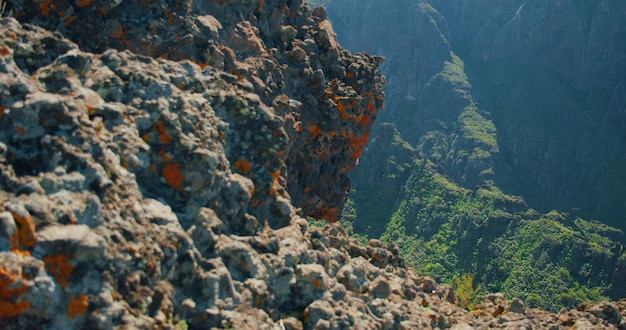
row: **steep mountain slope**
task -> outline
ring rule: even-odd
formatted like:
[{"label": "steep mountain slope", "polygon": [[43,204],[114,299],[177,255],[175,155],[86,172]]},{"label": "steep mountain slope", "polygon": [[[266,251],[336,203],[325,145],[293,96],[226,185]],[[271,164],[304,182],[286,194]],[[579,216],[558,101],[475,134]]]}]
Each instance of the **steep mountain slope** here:
[{"label": "steep mountain slope", "polygon": [[[350,49],[377,52],[389,58],[383,67],[389,79],[387,110],[380,119],[385,122],[394,122],[405,139],[413,145],[431,129],[428,122],[452,123],[465,105],[452,103],[456,96],[447,94],[458,87],[437,89],[437,76],[446,62],[454,62],[450,55],[451,51],[460,57],[471,86],[470,95],[488,115],[480,114],[492,120],[497,130],[498,154],[492,167],[496,175],[496,183],[507,192],[523,196],[534,207],[546,212],[554,208],[566,210],[575,209],[581,216],[598,219],[611,225],[624,229],[623,216],[626,210],[623,200],[626,195],[626,161],[624,149],[626,145],[624,86],[626,74],[626,46],[623,41],[626,31],[624,3],[619,1],[599,1],[583,5],[568,1],[548,5],[525,1],[504,4],[486,1],[457,2],[441,1],[401,1],[388,8],[381,4],[366,2],[358,4],[347,1],[335,1],[330,4],[330,13],[341,40]],[[447,170],[457,182],[469,188],[477,182],[459,182],[460,175],[448,166]],[[353,11],[363,8],[362,15]]]},{"label": "steep mountain slope", "polygon": [[[373,138],[353,175],[352,213],[354,231],[400,244],[409,264],[444,281],[461,272],[473,272],[491,290],[502,291],[525,298],[528,302],[557,310],[587,299],[600,299],[599,293],[617,298],[626,294],[620,283],[626,279],[623,228],[625,153],[624,106],[620,92],[625,72],[623,34],[623,2],[601,1],[583,6],[561,2],[548,4],[525,1],[510,3],[483,1],[398,1],[394,2],[335,0],[326,5],[341,42],[352,50],[376,52],[387,58],[381,68],[388,80],[386,108],[378,118],[382,124],[374,129]],[[579,218],[597,218],[619,229]],[[556,208],[567,212],[548,212]]]},{"label": "steep mountain slope", "polygon": [[626,189],[626,105],[624,101],[626,77],[626,4],[622,1],[593,1],[589,2],[567,1],[544,3],[536,1],[512,1],[505,5],[495,1],[455,1],[435,0],[431,2],[446,18],[451,31],[451,41],[455,51],[461,54],[474,83],[479,85],[488,108],[499,131],[500,156],[496,165],[499,185],[512,193],[521,195],[535,207],[545,210],[556,208],[567,210],[577,208],[582,216],[600,219],[609,224],[625,229],[624,221]]}]

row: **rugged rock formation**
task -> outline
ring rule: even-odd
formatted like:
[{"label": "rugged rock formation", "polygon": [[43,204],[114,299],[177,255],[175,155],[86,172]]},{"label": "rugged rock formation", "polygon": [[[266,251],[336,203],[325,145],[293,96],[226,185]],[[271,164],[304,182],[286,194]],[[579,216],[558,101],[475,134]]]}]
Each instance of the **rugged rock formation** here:
[{"label": "rugged rock formation", "polygon": [[[253,1],[244,5],[229,1],[142,2],[138,1],[84,1],[73,3],[61,0],[40,2],[9,1],[10,8],[20,20],[59,32],[88,52],[101,52],[109,48],[131,51],[135,54],[178,61],[187,59],[200,65],[222,69],[247,90],[258,95],[261,103],[275,108],[277,118],[267,118],[271,122],[263,132],[264,136],[248,134],[246,143],[225,150],[230,163],[243,165],[239,172],[255,180],[256,187],[254,199],[261,209],[267,209],[270,203],[264,201],[271,189],[286,188],[294,201],[307,214],[333,221],[337,219],[349,185],[347,174],[354,166],[366,142],[369,131],[378,111],[382,106],[384,80],[375,72],[380,58],[358,54],[352,55],[338,47],[333,30],[322,9],[310,15],[301,1]],[[264,144],[263,139],[273,140],[275,148],[266,152],[282,154],[269,164],[254,146]],[[251,127],[245,127],[244,118],[233,118],[240,127],[230,126],[225,139],[239,139],[238,130],[256,131]],[[267,217],[267,212],[259,211],[259,218]],[[256,114],[247,114],[252,119]],[[35,68],[28,68],[30,74]]]},{"label": "rugged rock formation", "polygon": [[579,310],[554,315],[527,308],[516,299],[510,304],[500,295],[489,295],[479,304],[480,312],[470,313],[459,307],[454,291],[406,268],[397,246],[371,240],[365,247],[348,237],[338,224],[309,228],[304,213],[334,220],[348,187],[346,174],[358,161],[377,110],[381,108],[383,80],[376,68],[381,58],[347,52],[338,46],[324,10],[311,11],[299,1],[268,1],[128,2],[46,0],[41,2],[10,1],[9,8],[21,22],[9,17],[0,21],[0,327],[4,329],[182,329],[234,328],[239,329],[375,329],[585,326],[610,329],[622,323],[626,302],[581,306]]}]

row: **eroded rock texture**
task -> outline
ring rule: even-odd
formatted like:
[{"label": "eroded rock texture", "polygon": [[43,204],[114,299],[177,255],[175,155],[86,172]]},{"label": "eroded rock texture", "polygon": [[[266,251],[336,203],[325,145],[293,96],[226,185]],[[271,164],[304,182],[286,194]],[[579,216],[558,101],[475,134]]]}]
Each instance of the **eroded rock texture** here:
[{"label": "eroded rock texture", "polygon": [[[241,298],[243,284],[248,278],[269,281],[268,271],[287,272],[278,289],[290,294],[294,270],[278,266],[279,240],[258,241],[258,233],[293,227],[304,214],[336,221],[350,183],[345,174],[356,165],[378,110],[382,107],[384,80],[377,69],[380,58],[341,50],[323,9],[312,15],[305,4],[295,1],[244,3],[204,2],[175,3],[90,1],[72,3],[63,1],[9,2],[9,8],[22,23],[8,18],[2,20],[0,116],[2,215],[3,290],[1,305],[3,323],[18,328],[48,323],[52,328],[83,327],[107,328],[124,324],[148,328],[177,314],[185,300],[190,324],[219,324],[205,314],[195,323],[196,312],[218,307],[232,309],[250,297]],[[252,245],[275,258],[264,267],[259,256],[251,256]],[[254,280],[249,285],[262,294],[267,285]],[[242,235],[257,243],[235,239],[229,235]]]},{"label": "eroded rock texture", "polygon": [[[493,299],[477,317],[457,307],[454,292],[405,268],[398,247],[373,240],[366,247],[347,237],[338,224],[312,229],[302,217],[306,214],[335,221],[348,187],[346,174],[357,162],[377,112],[382,106],[384,80],[376,69],[381,59],[340,49],[324,10],[311,11],[299,1],[199,1],[195,2],[45,1],[10,1],[8,7],[21,22],[9,17],[0,21],[0,321],[2,329],[171,329],[177,327],[252,329],[377,329],[484,326],[506,310],[513,315],[496,323],[501,327],[540,322],[526,315],[524,305]],[[583,319],[602,328],[621,323],[620,305],[604,304],[563,315],[563,325]]]},{"label": "eroded rock texture", "polygon": [[[99,53],[111,48],[153,58],[195,62],[201,67],[213,67],[231,75],[225,79],[238,85],[238,89],[259,95],[246,102],[274,108],[273,110],[233,112],[218,115],[231,123],[223,133],[227,141],[226,156],[239,173],[253,180],[256,188],[252,197],[256,205],[254,215],[271,222],[274,227],[287,224],[279,221],[275,226],[268,210],[271,204],[265,201],[270,192],[286,189],[296,205],[309,215],[336,221],[350,183],[345,174],[354,167],[368,138],[370,129],[382,104],[385,81],[376,70],[381,58],[360,54],[351,54],[338,46],[331,24],[326,19],[326,13],[321,9],[311,14],[303,1],[157,1],[80,1],[75,3],[49,0],[42,2],[13,2],[11,9],[20,20],[59,32],[79,45],[82,51]],[[170,81],[173,88],[198,93],[203,92],[185,81]],[[157,89],[151,91],[151,99],[170,98],[169,90]],[[127,84],[129,79],[143,79],[130,68],[120,83]],[[226,100],[224,107],[255,108],[247,104],[231,104],[233,100]],[[129,100],[108,96],[110,100],[125,103]],[[25,72],[34,73],[35,68],[28,68]],[[265,121],[256,120],[260,115]]]}]

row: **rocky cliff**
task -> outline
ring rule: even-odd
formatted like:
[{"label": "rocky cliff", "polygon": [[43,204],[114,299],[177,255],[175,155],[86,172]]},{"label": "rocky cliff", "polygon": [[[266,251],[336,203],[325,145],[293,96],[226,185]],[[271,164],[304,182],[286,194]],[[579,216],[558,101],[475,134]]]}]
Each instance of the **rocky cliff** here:
[{"label": "rocky cliff", "polygon": [[324,9],[311,10],[300,1],[208,1],[166,2],[45,0],[41,1],[9,1],[6,12],[15,17],[0,19],[0,326],[4,329],[213,329],[371,329],[527,327],[568,327],[572,325],[611,329],[621,324],[626,302],[581,305],[579,309],[555,314],[525,307],[519,299],[508,302],[502,294],[486,295],[478,305],[481,312],[471,313],[460,307],[456,292],[406,268],[398,246],[372,239],[365,247],[346,235],[338,223],[321,228],[309,226],[304,215],[335,220],[348,188],[347,173],[357,164],[376,114],[382,107],[384,81],[377,68],[382,58],[348,52],[338,45]]},{"label": "rocky cliff", "polygon": [[[227,147],[226,154],[232,164],[239,164],[237,171],[253,179],[257,185],[254,197],[260,218],[267,217],[271,203],[264,200],[270,191],[285,189],[306,214],[336,220],[349,183],[346,173],[353,168],[367,139],[367,135],[377,112],[382,106],[384,80],[375,71],[380,58],[362,55],[353,55],[338,47],[333,30],[322,10],[310,16],[302,11],[300,1],[278,3],[262,1],[242,4],[225,1],[191,2],[104,2],[88,1],[75,4],[63,1],[15,2],[10,8],[18,19],[56,31],[73,41],[84,51],[98,53],[108,49],[125,50],[155,59],[188,60],[203,68],[207,66],[223,70],[247,91],[257,94],[261,103],[276,108],[275,114],[266,115],[253,111],[228,114],[233,122],[223,133],[226,140],[247,140],[233,148]],[[265,124],[253,121],[254,125],[266,125],[262,134],[239,134],[243,129],[251,132],[263,127],[248,127],[249,122],[263,116]],[[201,93],[185,82],[174,81],[174,87],[196,93]],[[148,98],[168,97],[170,92],[157,89]],[[274,143],[273,149],[261,151],[256,146]],[[125,101],[108,94],[106,101]],[[32,75],[36,68],[28,67],[27,72]],[[328,180],[317,180],[327,174]]]},{"label": "rocky cliff", "polygon": [[[158,316],[179,314],[184,295],[193,306],[187,314],[190,324],[219,324],[219,318],[195,315],[215,306],[239,306],[241,290],[233,284],[254,277],[276,280],[265,268],[284,273],[286,282],[273,287],[287,292],[295,270],[277,255],[266,266],[260,265],[247,240],[239,241],[229,236],[220,244],[220,235],[255,235],[268,230],[286,228],[290,231],[301,216],[309,215],[335,221],[350,185],[346,175],[357,163],[378,110],[382,108],[384,80],[376,68],[381,59],[363,54],[352,54],[339,47],[323,9],[312,14],[302,1],[208,2],[10,1],[6,9],[22,23],[3,18],[1,58],[2,224],[3,278],[2,311],[3,323],[15,328],[49,324],[53,328],[78,327],[107,327],[132,322],[151,328]],[[267,237],[253,244],[265,252],[278,252],[279,239]],[[244,268],[227,270],[219,251],[234,253],[225,264]],[[300,308],[284,300],[279,305]]]}]

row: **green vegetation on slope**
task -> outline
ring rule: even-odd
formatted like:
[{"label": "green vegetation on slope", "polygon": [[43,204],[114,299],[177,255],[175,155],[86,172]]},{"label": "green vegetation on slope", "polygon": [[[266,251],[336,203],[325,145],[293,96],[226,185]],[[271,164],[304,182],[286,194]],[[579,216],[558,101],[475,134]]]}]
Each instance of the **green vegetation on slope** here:
[{"label": "green vegetation on slope", "polygon": [[385,230],[386,222],[378,219],[388,219],[395,210],[395,202],[398,194],[411,172],[415,151],[413,147],[401,138],[398,132],[392,125],[383,124],[378,126],[377,135],[369,144],[367,153],[376,155],[377,161],[367,162],[367,165],[360,165],[359,170],[363,178],[357,184],[353,185],[349,200],[344,207],[342,218],[353,223],[355,232],[378,238]]},{"label": "green vegetation on slope", "polygon": [[[608,277],[601,272],[612,272],[610,268],[591,271],[592,263],[602,260],[612,259],[616,256],[611,250],[616,246],[614,242],[602,237],[592,238],[564,224],[568,219],[554,211],[535,220],[523,220],[511,234],[498,238],[492,245],[493,258],[487,267],[492,279],[489,284],[491,288],[500,288],[511,295],[524,298],[531,307],[543,307],[555,311],[564,306],[573,307],[581,302],[589,300],[596,301],[602,300],[609,288]],[[578,218],[576,222],[584,222]]]},{"label": "green vegetation on slope", "polygon": [[617,236],[622,233],[605,225],[571,218],[566,214],[555,211],[542,215],[527,207],[521,198],[503,194],[495,188],[487,186],[473,191],[459,187],[437,172],[434,165],[427,161],[416,161],[412,174],[404,188],[400,204],[382,236],[383,241],[398,243],[408,264],[423,273],[443,282],[452,283],[459,273],[474,273],[487,292],[504,292],[508,297],[521,297],[531,306],[557,311],[562,307],[571,308],[584,301],[596,301],[604,299],[611,289],[612,280],[615,276],[617,260],[623,252],[621,245],[605,236],[607,232]]},{"label": "green vegetation on slope", "polygon": [[[361,160],[361,164],[351,176],[354,188],[343,214],[344,224],[359,234],[399,244],[407,263],[440,281],[458,285],[461,280],[468,290],[467,279],[460,274],[475,274],[474,283],[484,292],[503,292],[509,296],[522,298],[531,306],[539,306],[556,311],[562,306],[572,307],[585,300],[598,300],[607,295],[616,300],[626,295],[622,284],[626,268],[626,254],[621,244],[625,238],[620,230],[578,217],[589,213],[572,209],[571,214],[555,211],[543,214],[552,208],[594,207],[612,212],[597,194],[573,187],[591,187],[600,189],[605,198],[614,190],[613,199],[619,198],[623,180],[608,174],[621,172],[622,156],[598,157],[610,150],[618,150],[619,140],[603,140],[601,132],[605,127],[591,121],[595,112],[606,111],[610,93],[600,90],[583,94],[541,61],[520,66],[509,58],[483,63],[469,56],[466,50],[462,59],[453,52],[462,49],[449,44],[455,36],[449,35],[444,17],[428,5],[430,27],[425,20],[410,18],[419,27],[412,45],[399,37],[396,44],[403,48],[381,51],[387,58],[385,69],[390,81],[399,81],[415,90],[402,89],[396,85],[389,92],[388,107],[380,117],[386,133],[394,129],[393,139],[375,134]],[[348,26],[354,30],[352,38],[360,37],[359,16],[366,25],[376,16],[383,32],[392,31],[394,24],[384,21],[386,16],[376,14],[355,15]],[[524,198],[506,194],[501,190],[532,196],[527,199],[539,212],[529,207]],[[399,62],[398,52],[415,55],[415,60]],[[590,168],[589,162],[596,176],[581,172],[581,168]],[[407,79],[407,74],[414,74],[415,83]],[[372,43],[378,53],[382,43]],[[576,143],[568,148],[566,142]]]},{"label": "green vegetation on slope", "polygon": [[406,131],[413,132],[418,131],[417,136],[411,138],[417,149],[425,157],[441,167],[439,171],[446,174],[452,181],[471,189],[493,179],[493,157],[499,150],[496,133],[496,127],[490,119],[490,115],[479,106],[472,96],[472,87],[464,70],[464,62],[452,52],[450,52],[450,61],[445,61],[442,71],[434,76],[424,90],[424,95],[415,111],[423,113],[424,123],[414,124],[421,127],[421,132],[415,129]]},{"label": "green vegetation on slope", "polygon": [[[573,307],[584,301],[597,301],[616,291],[614,287],[619,281],[619,270],[626,255],[618,242],[623,238],[620,230],[555,211],[543,215],[527,206],[523,198],[505,194],[496,185],[493,158],[499,151],[495,125],[473,98],[462,60],[451,52],[451,60],[446,62],[441,72],[433,77],[424,92],[443,93],[447,98],[423,97],[416,112],[424,111],[425,122],[418,125],[424,130],[415,138],[415,148],[403,140],[401,133],[389,124],[382,125],[379,134],[364,153],[362,164],[353,177],[355,190],[344,212],[344,222],[362,236],[379,237],[384,241],[398,244],[409,265],[441,282],[458,284],[460,274],[474,274],[482,289],[491,292],[502,292],[509,296],[525,299],[529,305],[557,311],[562,307]],[[400,177],[403,182],[399,185],[391,177]],[[371,179],[382,172],[380,181]]]},{"label": "green vegetation on slope", "polygon": [[[586,91],[574,87],[551,70],[541,65],[519,65],[507,60],[479,64],[473,63],[468,64],[474,84],[481,86],[482,97],[489,100],[494,123],[499,129],[497,136],[500,156],[494,166],[497,170],[496,182],[503,189],[523,196],[534,207],[545,212],[553,208],[566,210],[578,208],[581,216],[598,218],[611,225],[622,229],[626,228],[623,221],[626,178],[623,172],[626,167],[626,155],[623,151],[624,130],[619,125],[620,120],[609,119],[611,94],[608,90],[597,89]],[[615,86],[609,86],[610,91],[615,90]]]}]

